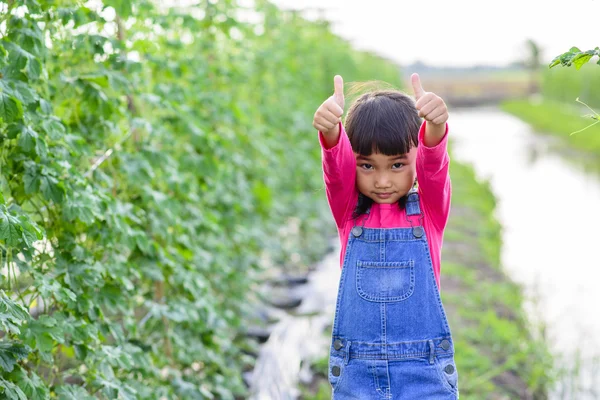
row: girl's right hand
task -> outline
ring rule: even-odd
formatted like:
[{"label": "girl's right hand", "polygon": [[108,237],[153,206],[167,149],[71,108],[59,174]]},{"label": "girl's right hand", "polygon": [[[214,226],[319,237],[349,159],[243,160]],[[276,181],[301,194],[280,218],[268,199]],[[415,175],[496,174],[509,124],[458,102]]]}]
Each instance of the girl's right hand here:
[{"label": "girl's right hand", "polygon": [[339,75],[334,76],[334,94],[322,103],[315,113],[313,121],[313,126],[324,134],[327,140],[336,143],[340,132],[339,125],[344,109],[343,78]]}]

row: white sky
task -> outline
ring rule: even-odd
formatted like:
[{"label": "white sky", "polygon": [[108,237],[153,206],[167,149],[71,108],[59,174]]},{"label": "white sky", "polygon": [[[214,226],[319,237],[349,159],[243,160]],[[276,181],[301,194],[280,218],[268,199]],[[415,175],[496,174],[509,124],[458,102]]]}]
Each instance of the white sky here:
[{"label": "white sky", "polygon": [[325,9],[325,17],[332,22],[334,32],[351,41],[357,48],[372,50],[404,65],[419,60],[431,65],[466,66],[475,64],[504,65],[523,57],[526,53],[524,43],[527,38],[534,39],[543,50],[543,60],[548,61],[573,46],[587,51],[600,45],[600,29],[597,24],[600,13],[600,0],[425,0],[273,0],[275,4],[285,8]]}]

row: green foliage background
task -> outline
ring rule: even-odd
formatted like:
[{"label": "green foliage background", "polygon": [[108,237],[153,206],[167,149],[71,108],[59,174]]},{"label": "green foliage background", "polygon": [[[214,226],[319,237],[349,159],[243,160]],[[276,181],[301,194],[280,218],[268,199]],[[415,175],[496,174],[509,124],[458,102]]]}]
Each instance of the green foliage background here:
[{"label": "green foliage background", "polygon": [[584,65],[579,69],[571,68],[557,68],[547,69],[542,73],[541,80],[541,92],[546,100],[558,102],[575,107],[582,108],[574,100],[579,97],[584,102],[592,107],[600,107],[600,94],[596,88],[600,87],[600,68],[592,62]]},{"label": "green foliage background", "polygon": [[[114,0],[99,8],[87,8],[83,2],[64,0],[26,0],[1,2],[0,27],[0,238],[2,275],[0,279],[0,397],[11,399],[157,399],[231,399],[245,392],[240,369],[252,361],[242,352],[254,346],[243,334],[244,319],[250,308],[249,298],[268,259],[276,265],[307,265],[323,253],[328,222],[316,134],[310,123],[315,109],[333,90],[332,76],[338,72],[348,81],[378,78],[400,87],[397,67],[371,54],[354,51],[349,44],[334,36],[326,23],[308,21],[258,0],[254,9],[245,9],[232,0],[199,2],[192,8],[167,8],[150,1]],[[286,240],[281,227],[297,226],[295,240]]]}]

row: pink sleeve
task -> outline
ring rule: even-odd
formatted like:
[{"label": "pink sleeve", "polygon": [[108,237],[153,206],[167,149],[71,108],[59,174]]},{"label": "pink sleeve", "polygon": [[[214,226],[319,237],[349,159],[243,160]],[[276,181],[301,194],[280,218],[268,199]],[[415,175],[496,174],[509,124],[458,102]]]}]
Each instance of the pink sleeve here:
[{"label": "pink sleeve", "polygon": [[430,219],[433,224],[439,231],[443,231],[447,222],[450,208],[451,196],[451,185],[449,173],[449,156],[447,151],[448,133],[448,124],[446,124],[446,130],[442,139],[436,146],[430,147],[425,146],[423,141],[425,130],[426,122],[422,123],[419,133],[419,143],[417,155],[416,166],[419,191],[423,204]]},{"label": "pink sleeve", "polygon": [[340,122],[340,135],[337,144],[330,148],[326,148],[324,141],[323,134],[319,131],[319,140],[321,147],[323,173],[326,190],[327,199],[332,213],[338,227],[341,228],[353,212],[352,201],[356,196],[356,160],[348,137],[342,124]]}]

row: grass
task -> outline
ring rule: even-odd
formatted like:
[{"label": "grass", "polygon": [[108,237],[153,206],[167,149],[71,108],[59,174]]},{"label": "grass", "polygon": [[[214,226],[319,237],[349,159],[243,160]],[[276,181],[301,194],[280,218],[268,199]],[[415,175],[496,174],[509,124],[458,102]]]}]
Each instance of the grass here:
[{"label": "grass", "polygon": [[460,375],[459,386],[462,398],[469,399],[532,398],[545,398],[547,389],[553,380],[552,371],[553,361],[541,334],[541,327],[534,327],[525,314],[523,307],[522,289],[505,275],[500,264],[501,238],[501,227],[494,215],[496,202],[487,182],[477,182],[473,171],[469,166],[454,162],[451,167],[453,187],[453,198],[452,213],[448,224],[444,246],[442,272],[442,296],[456,343],[456,360]]},{"label": "grass", "polygon": [[585,128],[597,121],[583,115],[591,114],[591,111],[574,100],[572,104],[555,102],[546,100],[537,102],[526,100],[505,101],[501,106],[502,109],[516,116],[529,124],[538,132],[550,134],[560,138],[567,144],[572,147],[594,155],[600,155],[600,123],[578,133],[572,134]]},{"label": "grass", "polygon": [[[442,297],[451,327],[456,348],[455,358],[459,372],[460,399],[505,399],[510,398],[545,399],[547,388],[553,383],[553,361],[540,332],[542,328],[533,326],[524,314],[521,288],[506,276],[500,267],[501,227],[494,217],[495,199],[486,182],[477,182],[471,167],[453,161],[451,168],[453,187],[453,200],[452,211],[446,233],[442,260]],[[327,380],[328,361],[326,348],[323,357],[312,364],[316,379],[310,385],[301,388],[304,400],[323,400],[331,398],[331,389]],[[324,335],[332,334],[328,330]]]}]

